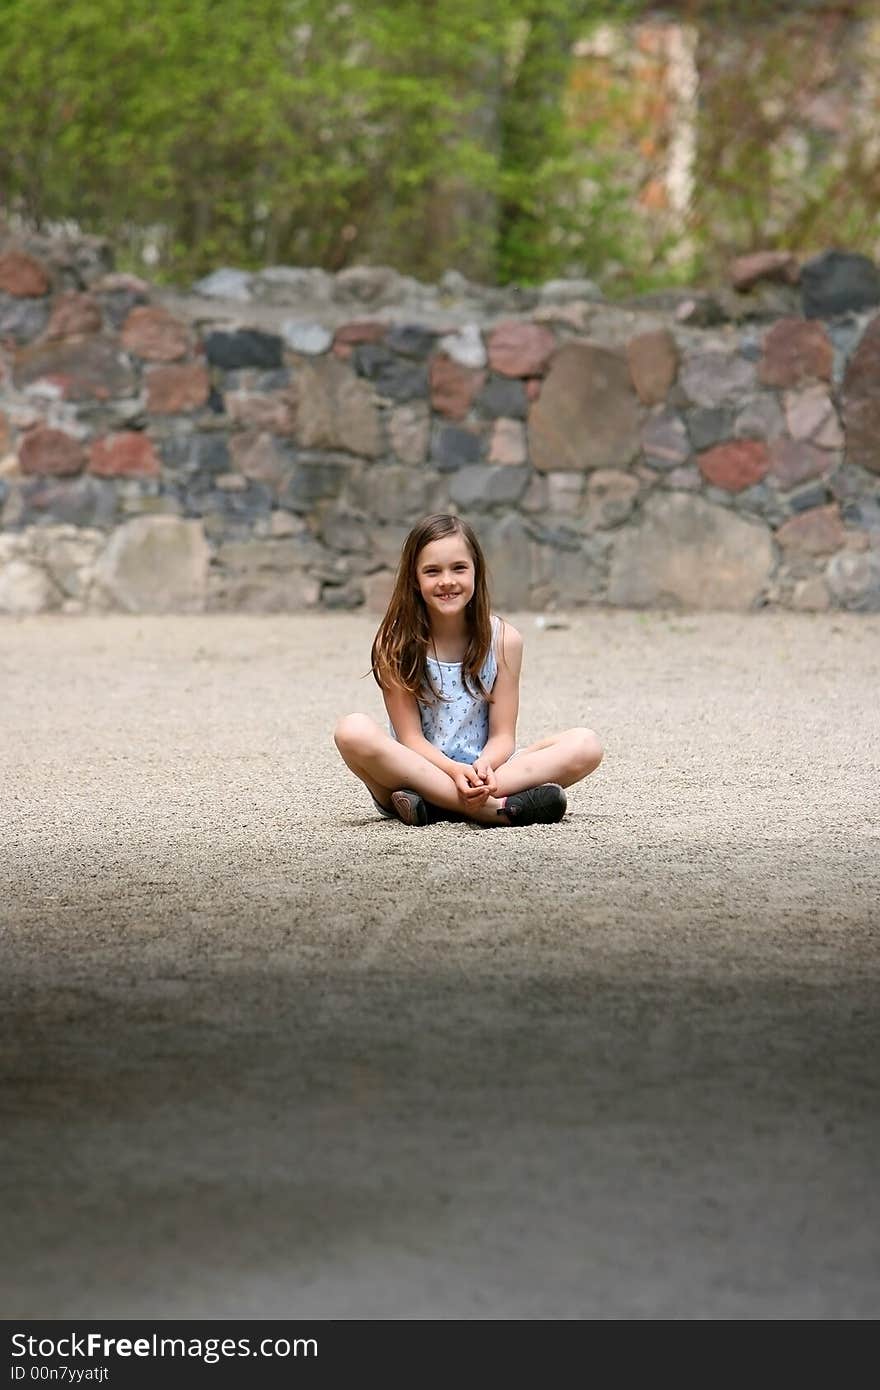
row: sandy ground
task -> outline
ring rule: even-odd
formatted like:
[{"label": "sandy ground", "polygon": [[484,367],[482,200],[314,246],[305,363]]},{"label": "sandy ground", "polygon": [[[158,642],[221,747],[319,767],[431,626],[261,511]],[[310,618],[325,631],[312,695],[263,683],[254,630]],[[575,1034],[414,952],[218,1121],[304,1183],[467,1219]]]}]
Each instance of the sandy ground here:
[{"label": "sandy ground", "polygon": [[608,750],[598,774],[573,792],[562,825],[518,830],[442,825],[419,830],[379,820],[330,742],[334,717],[354,708],[380,714],[379,693],[365,672],[374,622],[365,616],[49,619],[0,622],[2,1164],[3,1316],[58,1318],[876,1318],[880,1312],[880,796],[880,620],[833,616],[684,616],[578,613],[559,631],[516,617],[526,639],[520,742],[578,723],[596,728]]}]

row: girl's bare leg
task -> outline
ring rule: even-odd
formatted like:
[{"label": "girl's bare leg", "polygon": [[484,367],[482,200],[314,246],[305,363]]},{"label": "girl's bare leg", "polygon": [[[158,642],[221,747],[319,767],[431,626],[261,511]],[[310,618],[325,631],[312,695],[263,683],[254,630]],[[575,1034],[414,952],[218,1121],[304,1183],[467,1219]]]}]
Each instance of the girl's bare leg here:
[{"label": "girl's bare leg", "polygon": [[586,777],[598,767],[603,755],[601,744],[593,731],[585,728],[574,728],[544,739],[518,752],[517,756],[495,769],[500,797],[545,783],[554,782],[564,787],[572,785]]},{"label": "girl's bare leg", "polygon": [[498,825],[504,821],[496,813],[502,803],[496,798],[490,796],[482,806],[469,809],[461,800],[452,779],[434,764],[390,737],[368,715],[357,713],[342,717],[334,731],[334,740],[344,761],[383,806],[392,811],[391,792],[403,788],[414,790],[436,806],[459,813],[482,823]]}]

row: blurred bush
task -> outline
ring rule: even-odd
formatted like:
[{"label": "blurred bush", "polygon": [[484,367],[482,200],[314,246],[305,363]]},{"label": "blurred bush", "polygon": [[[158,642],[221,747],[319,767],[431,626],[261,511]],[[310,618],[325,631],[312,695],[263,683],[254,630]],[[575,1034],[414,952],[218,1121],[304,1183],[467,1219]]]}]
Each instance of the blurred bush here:
[{"label": "blurred bush", "polygon": [[[6,206],[37,226],[69,220],[112,238],[122,264],[170,280],[185,281],[220,265],[310,264],[334,270],[357,261],[383,262],[430,280],[451,264],[476,279],[532,282],[564,274],[591,274],[622,292],[713,272],[727,253],[770,244],[800,249],[835,240],[874,253],[878,236],[877,90],[860,69],[860,33],[875,34],[872,0],[775,4],[759,0],[666,0],[660,20],[692,26],[700,85],[686,204],[668,205],[667,71],[663,63],[616,69],[574,60],[575,42],[611,25],[638,54],[637,30],[624,27],[655,7],[636,0],[348,0],[29,0],[4,0],[0,12],[0,181]],[[844,52],[843,82],[858,91],[859,122],[831,131],[828,60],[836,45]]]}]

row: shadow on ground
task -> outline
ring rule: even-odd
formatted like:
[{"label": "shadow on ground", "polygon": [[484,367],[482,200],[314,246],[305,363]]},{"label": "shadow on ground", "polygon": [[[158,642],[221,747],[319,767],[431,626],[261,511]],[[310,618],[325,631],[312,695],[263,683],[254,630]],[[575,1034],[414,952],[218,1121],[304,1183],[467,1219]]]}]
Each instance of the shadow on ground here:
[{"label": "shadow on ground", "polygon": [[[344,687],[368,631],[360,620],[340,619],[330,651],[307,622],[199,624],[22,625],[1,650],[16,736],[2,746],[7,892],[0,903],[0,1032],[3,1066],[0,1185],[5,1252],[2,1301],[6,1318],[547,1318],[876,1317],[880,1300],[880,1145],[877,917],[877,704],[864,699],[877,673],[864,627],[812,629],[762,620],[705,620],[684,636],[625,616],[600,626],[601,652],[578,630],[566,635],[577,670],[525,695],[535,727],[588,720],[578,692],[598,668],[592,702],[608,728],[605,781],[575,791],[565,823],[518,832],[445,825],[419,831],[376,820],[332,754],[325,686],[339,679],[338,710],[363,706],[363,691]],[[291,723],[280,693],[298,679],[297,719]],[[60,663],[68,674],[63,700],[51,675]],[[668,672],[690,672],[670,695]],[[625,686],[637,661],[639,690]]]}]

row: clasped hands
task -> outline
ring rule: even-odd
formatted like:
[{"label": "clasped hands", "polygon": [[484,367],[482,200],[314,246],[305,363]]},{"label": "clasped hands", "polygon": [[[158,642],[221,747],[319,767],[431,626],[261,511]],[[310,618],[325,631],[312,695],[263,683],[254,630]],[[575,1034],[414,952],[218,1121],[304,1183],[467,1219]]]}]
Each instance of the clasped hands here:
[{"label": "clasped hands", "polygon": [[480,756],[472,765],[457,763],[452,778],[456,786],[459,797],[469,808],[478,807],[485,804],[489,797],[497,794],[498,786],[495,771],[486,758]]}]

